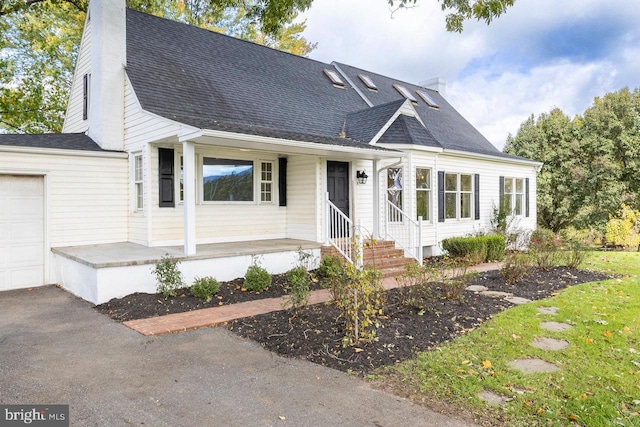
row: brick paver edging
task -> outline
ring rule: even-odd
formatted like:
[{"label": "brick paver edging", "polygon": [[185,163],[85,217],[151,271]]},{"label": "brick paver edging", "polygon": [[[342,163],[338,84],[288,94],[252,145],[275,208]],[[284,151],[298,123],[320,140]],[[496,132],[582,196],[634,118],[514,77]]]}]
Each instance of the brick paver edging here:
[{"label": "brick paver edging", "polygon": [[[123,322],[124,325],[146,336],[165,334],[218,325],[233,320],[267,313],[284,309],[284,297],[250,301],[223,306],[197,310]],[[308,304],[317,304],[331,300],[330,290],[318,290],[311,292]],[[469,268],[479,272],[501,269],[501,263],[490,263],[477,265]],[[389,277],[382,280],[383,287],[388,290],[400,286],[395,277]]]}]

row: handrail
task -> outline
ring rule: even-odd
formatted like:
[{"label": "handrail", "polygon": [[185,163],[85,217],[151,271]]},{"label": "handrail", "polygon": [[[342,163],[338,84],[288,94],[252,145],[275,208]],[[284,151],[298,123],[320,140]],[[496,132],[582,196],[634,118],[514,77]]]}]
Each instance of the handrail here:
[{"label": "handrail", "polygon": [[422,234],[422,217],[420,216],[417,221],[414,220],[401,209],[390,201],[386,199],[385,220],[385,238],[392,240],[407,253],[422,265],[423,261]]},{"label": "handrail", "polygon": [[327,208],[325,211],[327,213],[326,230],[326,236],[325,241],[332,246],[350,263],[354,264],[353,247],[351,243],[351,236],[353,228],[353,221],[348,217],[334,204],[329,199],[329,195],[327,192],[325,200]]}]

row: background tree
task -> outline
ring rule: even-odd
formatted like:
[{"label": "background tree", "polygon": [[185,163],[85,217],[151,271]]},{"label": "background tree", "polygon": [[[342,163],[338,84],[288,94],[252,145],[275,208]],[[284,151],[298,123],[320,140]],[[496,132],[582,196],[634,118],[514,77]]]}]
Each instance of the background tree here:
[{"label": "background tree", "polygon": [[[20,1],[0,2],[0,111],[0,132],[19,132],[30,133],[57,132],[61,130],[67,101],[88,4],[87,0],[53,0],[37,1],[30,2]],[[287,8],[279,12],[279,20],[275,23],[276,12],[272,10],[276,1],[266,4],[257,0],[237,1],[223,0],[214,2],[209,0],[127,0],[128,7],[156,15],[213,30],[303,56],[308,54],[316,47],[301,36],[306,26],[305,22],[292,23],[297,16],[297,8],[310,3],[305,0],[286,1]]]},{"label": "background tree", "polygon": [[579,229],[592,228],[602,231],[610,217],[618,214],[624,203],[634,210],[640,209],[640,90],[631,91],[626,88],[595,99],[593,105],[580,115],[571,120],[558,109],[540,115],[536,121],[532,115],[523,123],[515,137],[509,136],[503,151],[543,162],[544,166],[538,176],[538,223],[557,232],[570,225]]}]

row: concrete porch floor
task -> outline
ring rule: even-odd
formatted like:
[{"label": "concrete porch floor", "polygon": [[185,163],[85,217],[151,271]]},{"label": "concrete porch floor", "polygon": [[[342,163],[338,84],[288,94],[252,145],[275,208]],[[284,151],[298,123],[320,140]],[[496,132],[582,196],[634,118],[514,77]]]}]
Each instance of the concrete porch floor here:
[{"label": "concrete porch floor", "polygon": [[185,256],[183,246],[150,247],[128,242],[51,248],[52,252],[93,268],[121,267],[150,264],[154,264],[161,260],[163,256],[168,255],[180,261],[257,255],[281,252],[316,249],[320,249],[322,244],[317,242],[294,239],[270,239],[266,240],[258,240],[207,244],[197,245],[195,255]]}]

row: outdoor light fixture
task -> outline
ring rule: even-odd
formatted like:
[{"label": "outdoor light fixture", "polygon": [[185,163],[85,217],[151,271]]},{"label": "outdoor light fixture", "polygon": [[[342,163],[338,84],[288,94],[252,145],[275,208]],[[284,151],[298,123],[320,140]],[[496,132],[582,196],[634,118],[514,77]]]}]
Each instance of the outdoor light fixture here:
[{"label": "outdoor light fixture", "polygon": [[365,170],[360,171],[359,169],[356,174],[356,177],[359,184],[366,184],[368,176]]}]

